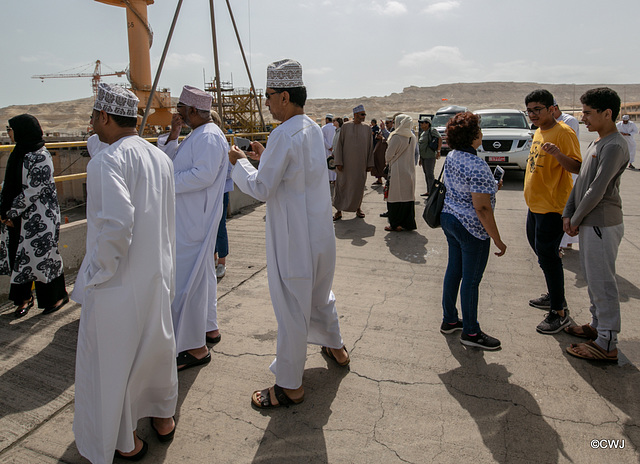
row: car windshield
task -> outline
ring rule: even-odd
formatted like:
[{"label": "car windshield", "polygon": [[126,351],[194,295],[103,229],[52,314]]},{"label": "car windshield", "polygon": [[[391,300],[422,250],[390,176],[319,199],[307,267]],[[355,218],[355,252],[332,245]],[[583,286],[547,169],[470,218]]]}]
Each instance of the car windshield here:
[{"label": "car windshield", "polygon": [[433,127],[446,126],[447,122],[456,114],[454,113],[442,113],[440,114],[436,114],[434,118],[433,119],[432,123]]},{"label": "car windshield", "polygon": [[482,129],[497,128],[529,129],[526,119],[522,113],[487,113],[481,115],[480,125]]}]

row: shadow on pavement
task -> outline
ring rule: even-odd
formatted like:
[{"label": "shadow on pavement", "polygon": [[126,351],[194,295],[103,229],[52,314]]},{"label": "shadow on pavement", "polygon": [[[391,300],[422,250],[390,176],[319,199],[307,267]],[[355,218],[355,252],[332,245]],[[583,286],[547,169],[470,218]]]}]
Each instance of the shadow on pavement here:
[{"label": "shadow on pavement", "polygon": [[271,417],[252,462],[256,464],[317,463],[328,463],[327,449],[323,429],[332,413],[331,406],[341,382],[348,373],[348,369],[338,367],[330,364],[329,368],[313,368],[305,370],[303,381],[305,389],[305,400],[302,404],[289,408],[262,411],[260,412]]},{"label": "shadow on pavement", "polygon": [[[391,254],[400,260],[416,264],[426,264],[427,251],[426,246],[428,242],[427,238],[416,231],[404,231],[402,232],[387,232],[384,238],[386,244]],[[417,217],[415,221],[422,221],[422,217]]]},{"label": "shadow on pavement", "polygon": [[[351,245],[358,246],[364,246],[368,243],[365,238],[375,236],[375,226],[371,224],[367,223],[365,219],[356,218],[355,213],[349,212],[342,212],[343,218],[340,220],[334,222],[336,239],[345,240],[351,240]],[[369,212],[366,214],[377,214],[375,213]],[[353,219],[349,217],[353,215]]]},{"label": "shadow on pavement", "polygon": [[[0,384],[5,385],[13,385],[12,389],[4,389],[4,394],[0,399],[0,418],[13,414],[36,410],[48,404],[57,398],[73,385],[75,374],[75,358],[79,321],[75,320],[59,328],[56,332],[52,341],[36,354],[3,373],[0,377]],[[25,390],[29,390],[29,394],[24,394]],[[11,394],[15,388],[15,395]]]},{"label": "shadow on pavement", "polygon": [[[614,411],[611,412],[618,417],[618,423],[622,432],[629,442],[624,447],[640,449],[640,404],[638,400],[640,381],[640,372],[623,353],[622,342],[619,346],[618,363],[601,363],[580,359],[567,354],[566,349],[570,343],[582,343],[586,340],[568,335],[564,335],[556,338],[561,349],[568,362],[583,379],[603,399],[621,411],[626,417],[621,416]],[[604,439],[612,437],[589,437],[596,439]],[[587,421],[592,418],[586,417],[579,419]],[[624,345],[630,346],[632,342],[626,341]]]},{"label": "shadow on pavement", "polygon": [[[439,376],[448,391],[471,416],[475,420],[483,441],[492,454],[495,461],[501,463],[523,462],[540,463],[557,463],[560,459],[560,454],[566,459],[571,461],[565,451],[561,437],[545,420],[538,404],[531,393],[517,385],[509,383],[510,372],[503,365],[486,363],[483,350],[466,347],[460,344],[458,336],[446,336],[450,351],[461,366]],[[530,441],[535,438],[535,445]]]}]

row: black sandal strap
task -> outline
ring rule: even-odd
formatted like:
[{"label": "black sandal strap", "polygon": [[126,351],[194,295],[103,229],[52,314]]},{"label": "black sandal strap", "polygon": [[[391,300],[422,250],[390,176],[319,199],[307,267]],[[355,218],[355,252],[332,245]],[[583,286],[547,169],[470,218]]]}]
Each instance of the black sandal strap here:
[{"label": "black sandal strap", "polygon": [[285,390],[276,384],[274,384],[274,393],[277,400],[280,405],[285,406],[296,404],[293,400],[288,397],[284,391]]}]

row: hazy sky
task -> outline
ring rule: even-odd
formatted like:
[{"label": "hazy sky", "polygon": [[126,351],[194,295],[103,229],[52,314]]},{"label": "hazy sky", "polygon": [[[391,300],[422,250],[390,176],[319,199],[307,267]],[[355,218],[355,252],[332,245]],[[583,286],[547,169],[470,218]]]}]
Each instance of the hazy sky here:
[{"label": "hazy sky", "polygon": [[[640,21],[640,1],[632,0],[290,0],[230,0],[257,89],[263,89],[268,63],[285,57],[301,61],[310,98],[339,98],[388,95],[410,85],[425,86],[459,82],[504,81],[559,83],[640,83],[640,64],[637,32]],[[91,78],[32,80],[32,74],[91,72],[96,59],[103,61],[103,72],[124,70],[128,63],[125,10],[90,0],[19,0],[2,2],[0,37],[3,46],[0,106],[62,101],[91,96]],[[208,0],[184,0],[160,83],[177,96],[185,83],[203,88],[204,75],[209,82],[213,77],[213,58]],[[248,87],[248,80],[224,0],[215,0],[221,79],[232,80],[236,87]],[[156,71],[178,0],[156,0],[147,10],[155,37],[151,51],[153,75]],[[125,83],[125,78],[106,77],[105,82]]]}]

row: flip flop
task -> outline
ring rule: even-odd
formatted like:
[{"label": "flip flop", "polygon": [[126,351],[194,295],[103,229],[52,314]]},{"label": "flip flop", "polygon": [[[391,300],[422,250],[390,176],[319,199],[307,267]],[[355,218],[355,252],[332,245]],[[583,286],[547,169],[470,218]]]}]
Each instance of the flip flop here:
[{"label": "flip flop", "polygon": [[114,458],[117,458],[122,460],[133,461],[138,461],[142,459],[146,455],[148,451],[148,444],[145,440],[141,439],[143,445],[140,451],[134,455],[128,456],[123,455],[120,451],[116,450],[114,454]]},{"label": "flip flop", "polygon": [[221,334],[217,335],[219,336],[213,337],[206,336],[206,343],[212,344],[216,344],[220,342],[221,340]]},{"label": "flip flop", "polygon": [[591,340],[596,340],[598,336],[597,330],[595,330],[590,324],[586,324],[581,326],[575,326],[565,327],[564,330],[567,333],[574,336]]},{"label": "flip flop", "polygon": [[[304,396],[296,400],[291,399],[284,391],[285,390],[276,384],[273,385],[274,394],[278,402],[278,404],[271,403],[271,398],[269,388],[260,391],[259,389],[252,394],[251,402],[253,406],[259,409],[270,409],[283,406],[286,407],[302,403],[304,400]],[[257,399],[259,394],[261,399]]]},{"label": "flip flop", "polygon": [[153,417],[149,417],[150,421],[151,427],[155,432],[157,437],[160,442],[165,443],[172,441],[174,437],[176,428],[175,417],[173,417],[174,422],[174,426],[172,431],[166,434],[160,434],[158,430],[156,428],[153,421]]},{"label": "flip flop", "polygon": [[[572,344],[565,349],[569,354],[578,358],[585,359],[593,361],[602,362],[617,362],[618,360],[617,354],[615,355],[608,355],[605,351],[592,341],[584,342],[586,343],[576,344]],[[576,350],[579,346],[585,348],[588,354],[583,354]]]},{"label": "flip flop", "polygon": [[321,352],[326,356],[331,359],[335,361],[339,366],[344,367],[348,366],[350,362],[350,359],[348,351],[344,345],[343,345],[342,349],[344,349],[347,354],[347,358],[346,361],[342,362],[343,363],[338,362],[333,353],[331,349],[325,346],[321,346]]},{"label": "flip flop", "polygon": [[187,351],[186,351],[179,354],[176,359],[177,366],[183,366],[178,368],[178,372],[194,367],[205,364],[209,363],[211,360],[211,354],[209,353],[203,358],[199,359],[192,355]]}]

